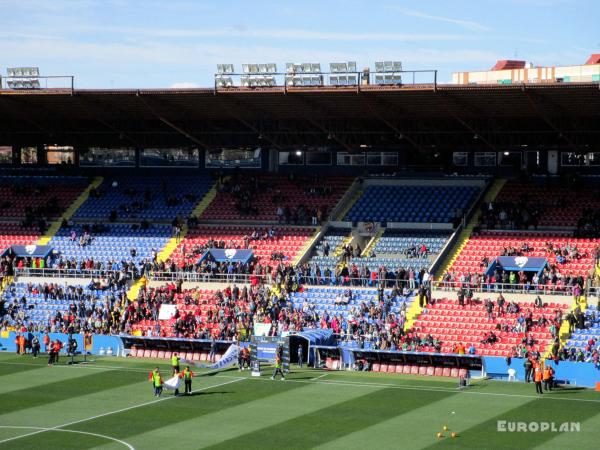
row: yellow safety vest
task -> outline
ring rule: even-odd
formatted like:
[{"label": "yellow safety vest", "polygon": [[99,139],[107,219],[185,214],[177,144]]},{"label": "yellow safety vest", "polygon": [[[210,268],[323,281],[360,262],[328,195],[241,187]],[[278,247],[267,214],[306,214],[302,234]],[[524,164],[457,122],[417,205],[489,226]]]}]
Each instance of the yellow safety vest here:
[{"label": "yellow safety vest", "polygon": [[177,356],[172,356],[171,360],[172,364],[172,366],[176,366],[179,365],[179,357]]}]

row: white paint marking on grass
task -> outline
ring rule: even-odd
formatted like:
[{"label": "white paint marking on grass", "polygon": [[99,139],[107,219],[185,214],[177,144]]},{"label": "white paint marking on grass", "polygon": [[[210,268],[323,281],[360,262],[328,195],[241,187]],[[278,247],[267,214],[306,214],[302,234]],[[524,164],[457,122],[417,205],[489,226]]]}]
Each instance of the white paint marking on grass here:
[{"label": "white paint marking on grass", "polygon": [[[579,399],[560,397],[556,397],[552,395],[533,395],[486,392],[477,392],[466,389],[461,390],[441,387],[424,387],[409,385],[378,383],[364,383],[348,381],[318,380],[313,379],[303,380],[297,380],[286,378],[285,382],[302,383],[311,383],[329,385],[333,385],[357,387],[379,387],[395,389],[423,391],[436,392],[443,392],[463,394],[508,397],[547,400],[559,400],[577,402],[585,402],[600,403],[600,399]],[[266,381],[270,381],[268,378],[252,377],[247,380]],[[226,375],[214,375],[218,378],[233,378]]]},{"label": "white paint marking on grass", "polygon": [[313,381],[321,379],[326,376],[328,375],[328,373],[324,373],[326,374],[323,374],[319,376],[315,377],[309,380]]},{"label": "white paint marking on grass", "polygon": [[[455,388],[433,387],[421,387],[419,386],[395,383],[375,383],[352,381],[343,381],[329,380],[317,381],[321,377],[317,377],[307,380],[296,380],[285,378],[287,382],[308,383],[315,382],[327,384],[338,384],[347,386],[370,387],[384,387],[398,389],[445,392],[460,392],[475,395],[502,396],[528,398],[535,399],[562,400],[567,401],[600,403],[600,399],[575,399],[560,397],[554,397],[553,395],[543,396],[520,394],[499,393],[485,392],[474,392],[467,389],[459,391]],[[141,369],[111,366],[66,366],[55,366],[58,367],[66,367],[70,368],[75,367],[83,369],[95,369],[108,368],[116,370],[142,372],[147,373],[149,369]],[[38,364],[13,362],[0,362],[0,364],[31,365],[39,366]],[[219,369],[204,373],[200,376],[205,376],[222,370]],[[215,375],[215,377],[224,378],[240,378],[226,375]],[[262,381],[268,381],[257,377],[243,378]]]},{"label": "white paint marking on grass", "polygon": [[[121,444],[125,446],[131,450],[136,450],[133,446],[126,442],[110,436],[89,432],[74,430],[69,430],[53,428],[49,428],[26,426],[0,426],[0,428],[9,429],[32,429],[37,430],[40,432],[44,432],[51,431],[60,432],[75,433],[80,434],[89,435],[102,438],[116,442]],[[20,435],[15,438],[21,437]]]},{"label": "white paint marking on grass", "polygon": [[[172,399],[178,397],[172,396],[164,397],[155,400],[109,412],[71,422],[61,425],[49,428],[45,428],[38,431],[33,432],[10,438],[6,439],[0,441],[0,444],[22,438],[50,431],[62,429],[62,428],[93,420],[107,416],[154,404],[160,402]],[[248,379],[248,378],[235,377],[236,379],[222,383],[217,384],[198,389],[191,391],[194,393],[230,384]]]}]

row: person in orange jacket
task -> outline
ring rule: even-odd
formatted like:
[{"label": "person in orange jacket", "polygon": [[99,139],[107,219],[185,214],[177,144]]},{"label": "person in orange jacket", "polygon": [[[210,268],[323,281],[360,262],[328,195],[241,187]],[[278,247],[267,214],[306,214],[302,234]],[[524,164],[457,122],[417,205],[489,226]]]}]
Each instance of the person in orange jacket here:
[{"label": "person in orange jacket", "polygon": [[553,387],[554,377],[554,372],[553,368],[549,365],[544,368],[543,375],[544,386],[544,390],[548,391],[549,390],[551,391]]},{"label": "person in orange jacket", "polygon": [[537,365],[534,370],[534,383],[536,387],[536,393],[541,394],[543,394],[542,385],[543,376],[542,369]]},{"label": "person in orange jacket", "polygon": [[50,344],[51,342],[49,334],[47,332],[44,334],[43,341],[45,347],[45,351],[48,352],[50,351]]}]

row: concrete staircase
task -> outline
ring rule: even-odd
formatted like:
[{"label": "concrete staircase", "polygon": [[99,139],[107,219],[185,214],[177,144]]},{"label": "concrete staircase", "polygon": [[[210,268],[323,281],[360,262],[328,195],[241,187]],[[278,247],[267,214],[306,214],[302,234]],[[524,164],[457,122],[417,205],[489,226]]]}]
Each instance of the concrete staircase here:
[{"label": "concrete staircase", "polygon": [[52,222],[45,234],[38,239],[37,245],[47,245],[60,229],[63,220],[70,220],[79,208],[88,198],[91,190],[99,187],[103,180],[103,177],[96,177],[78,197],[73,202],[60,218]]},{"label": "concrete staircase", "polygon": [[368,257],[369,254],[372,249],[376,245],[377,241],[381,238],[384,233],[385,229],[380,229],[376,234],[376,235],[371,238],[368,243],[365,247],[361,254],[361,257]]},{"label": "concrete staircase", "polygon": [[406,331],[410,330],[414,325],[414,323],[422,312],[422,308],[420,307],[418,298],[416,296],[411,304],[411,305],[406,312],[406,319],[404,329]]},{"label": "concrete staircase", "polygon": [[[569,324],[567,320],[563,318],[559,331],[560,348],[562,349],[566,344],[571,335],[569,331]],[[570,312],[573,312],[579,306],[583,312],[587,307],[587,301],[586,297],[582,296],[578,298],[574,297],[571,305]],[[550,358],[552,354],[552,343],[550,343],[544,354],[544,358]]]},{"label": "concrete staircase", "polygon": [[315,242],[321,237],[321,233],[322,227],[318,226],[315,231],[311,238],[307,241],[296,255],[293,260],[292,265],[294,266],[298,265],[312,248]]},{"label": "concrete staircase", "polygon": [[[468,242],[474,228],[479,222],[481,215],[479,207],[467,225],[462,230],[454,247],[454,251],[449,253],[441,266],[441,270],[439,272],[438,280],[441,280],[444,274],[449,270]],[[506,179],[496,179],[484,195],[483,201],[488,203],[494,201],[506,182]]]}]

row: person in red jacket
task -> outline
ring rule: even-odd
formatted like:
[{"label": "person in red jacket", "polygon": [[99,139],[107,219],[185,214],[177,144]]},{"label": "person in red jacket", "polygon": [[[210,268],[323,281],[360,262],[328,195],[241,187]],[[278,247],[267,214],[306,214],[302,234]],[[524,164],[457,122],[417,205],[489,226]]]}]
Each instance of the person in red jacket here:
[{"label": "person in red jacket", "polygon": [[192,379],[194,375],[193,371],[190,370],[189,366],[186,366],[184,370],[179,374],[179,377],[184,380],[185,390],[185,395],[191,395],[192,393]]}]

